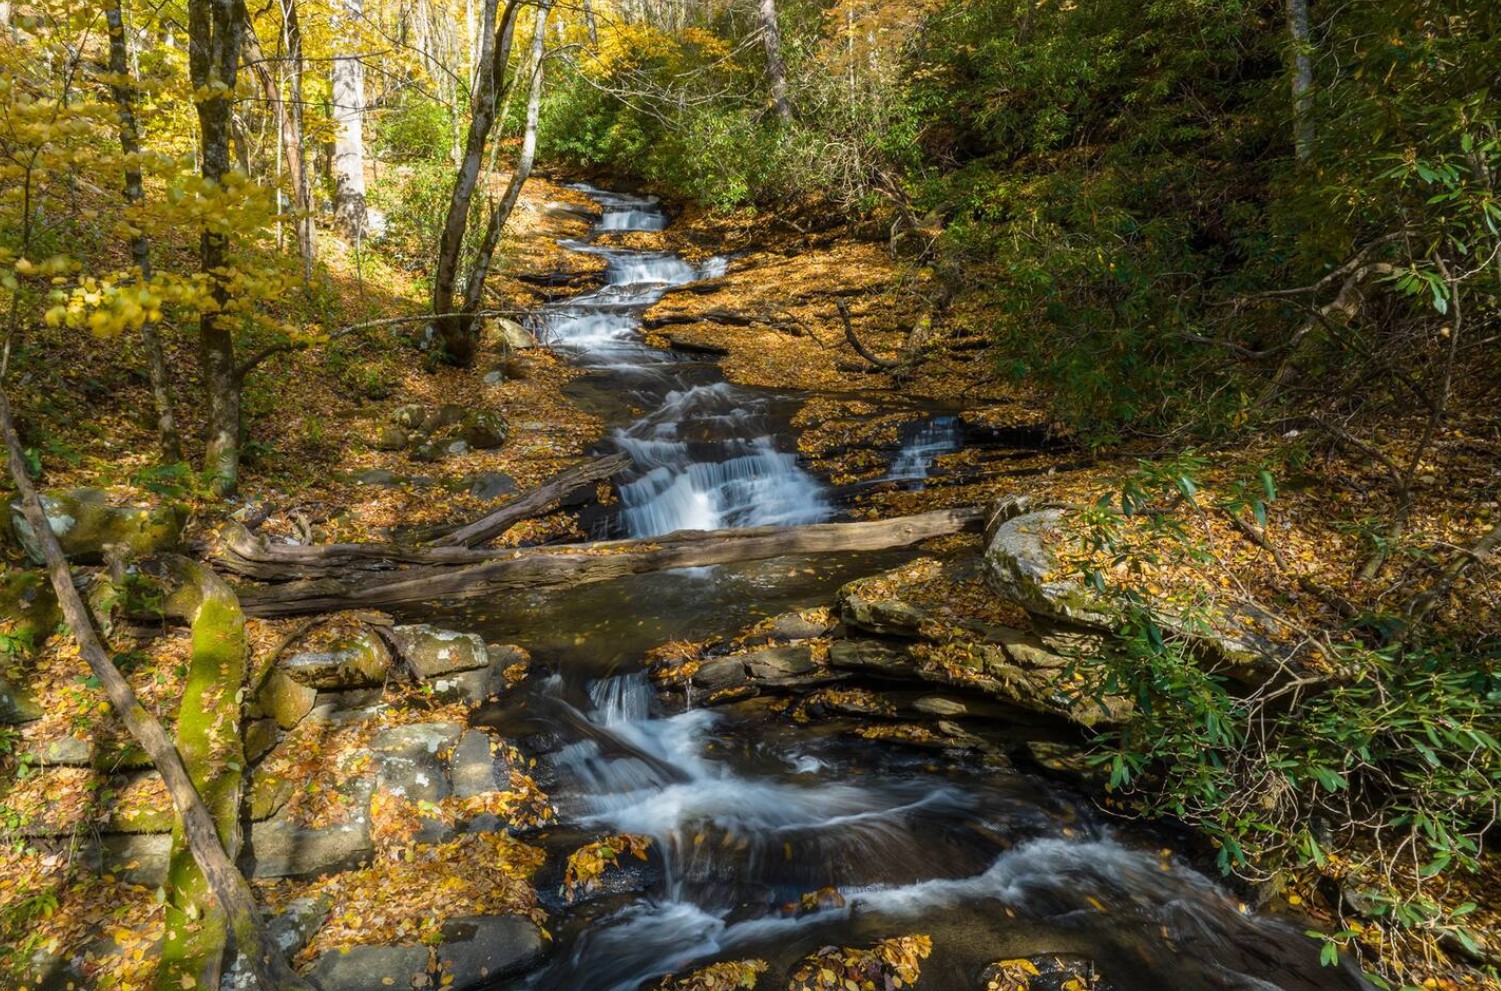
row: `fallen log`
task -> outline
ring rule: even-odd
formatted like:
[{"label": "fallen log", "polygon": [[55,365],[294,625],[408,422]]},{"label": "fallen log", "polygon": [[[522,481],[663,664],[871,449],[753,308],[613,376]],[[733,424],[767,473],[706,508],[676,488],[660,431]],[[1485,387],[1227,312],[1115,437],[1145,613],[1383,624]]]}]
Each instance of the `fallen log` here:
[{"label": "fallen log", "polygon": [[250,888],[224,849],[215,823],[179,753],[159,721],[141,705],[133,689],[115,665],[93,625],[91,614],[75,587],[66,558],[47,519],[35,487],[26,472],[26,461],[5,393],[0,388],[0,428],[8,454],[10,473],[22,500],[24,512],[43,551],[49,577],[81,655],[101,685],[122,722],[152,760],[163,779],[180,820],[183,839],[216,901],[221,907],[262,991],[308,991],[308,985],[293,971],[276,943],[268,937]]},{"label": "fallen log", "polygon": [[213,554],[215,563],[228,572],[264,581],[282,581],[347,575],[351,571],[387,571],[410,565],[449,566],[472,564],[489,560],[501,553],[470,549],[496,538],[521,521],[544,513],[577,489],[604,480],[630,466],[631,458],[621,453],[572,468],[512,500],[481,519],[435,539],[426,545],[393,543],[275,544],[235,523],[224,528]]},{"label": "fallen log", "polygon": [[471,547],[494,539],[519,522],[544,511],[580,487],[604,480],[629,467],[632,462],[628,454],[618,454],[587,463],[565,471],[479,520],[431,542],[433,547]]},{"label": "fallen log", "polygon": [[247,615],[265,618],[369,607],[388,607],[432,601],[482,597],[498,591],[567,588],[652,572],[769,559],[783,556],[894,549],[984,525],[985,512],[976,508],[937,511],[884,521],[711,531],[681,531],[654,539],[597,542],[560,547],[468,552],[493,558],[468,567],[415,567],[399,574],[350,581],[333,579],[296,582],[256,590],[242,589],[241,600]]}]

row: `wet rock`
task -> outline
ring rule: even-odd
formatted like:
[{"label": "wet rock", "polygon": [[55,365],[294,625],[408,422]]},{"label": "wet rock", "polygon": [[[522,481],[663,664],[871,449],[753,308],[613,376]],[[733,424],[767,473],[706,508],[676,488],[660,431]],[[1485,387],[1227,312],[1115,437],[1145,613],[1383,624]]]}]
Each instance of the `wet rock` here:
[{"label": "wet rock", "polygon": [[481,730],[466,731],[453,751],[450,761],[450,776],[454,794],[460,798],[467,798],[496,790],[501,783],[501,777],[497,772],[497,762],[492,753],[490,736]]},{"label": "wet rock", "polygon": [[169,833],[152,834],[108,834],[99,839],[99,861],[101,869],[128,883],[154,888],[166,883],[173,839]]},{"label": "wet rock", "polygon": [[819,638],[830,632],[835,624],[811,620],[796,612],[791,612],[776,617],[769,623],[768,634],[775,639],[793,641]]},{"label": "wet rock", "polygon": [[25,723],[40,719],[44,713],[29,690],[0,676],[0,725]]},{"label": "wet rock", "polygon": [[692,685],[697,689],[712,693],[745,686],[748,680],[745,665],[740,656],[733,655],[727,657],[713,658],[705,660],[691,678]]},{"label": "wet rock", "polygon": [[780,679],[808,674],[816,670],[818,666],[814,660],[812,648],[806,645],[794,645],[760,650],[739,656],[751,675],[760,679]]},{"label": "wet rock", "polygon": [[901,679],[918,678],[918,668],[909,655],[905,652],[874,641],[838,641],[830,649],[830,664],[836,668],[865,671],[885,677]]},{"label": "wet rock", "polygon": [[957,700],[936,696],[928,696],[916,700],[913,704],[913,708],[922,713],[947,718],[958,717],[967,715],[969,710],[966,704]]},{"label": "wet rock", "polygon": [[503,414],[496,410],[483,409],[471,412],[465,418],[461,427],[461,436],[470,446],[478,450],[488,450],[501,447],[509,437],[510,427]]},{"label": "wet rock", "polygon": [[492,501],[518,492],[517,482],[509,475],[501,472],[484,472],[474,476],[469,480],[468,491],[470,496],[480,501]]},{"label": "wet rock", "polygon": [[376,776],[376,788],[404,798],[411,802],[439,802],[450,794],[450,785],[441,763],[434,754],[420,752],[403,754],[385,754],[381,756]]},{"label": "wet rock", "polygon": [[411,724],[384,729],[372,737],[370,748],[378,753],[410,756],[422,754],[435,755],[452,748],[465,731],[460,725],[450,722],[428,722]]},{"label": "wet rock", "polygon": [[417,676],[425,680],[462,671],[472,670],[486,666],[489,662],[484,641],[478,635],[442,629],[426,624],[396,626],[388,632],[402,659]]},{"label": "wet rock", "polygon": [[517,975],[532,969],[544,959],[547,947],[540,930],[533,922],[519,916],[471,916],[452,919],[443,925],[441,943],[437,952],[441,981],[452,976],[451,991],[473,991],[491,985],[498,979]]},{"label": "wet rock", "polygon": [[403,991],[427,984],[429,953],[425,947],[355,946],[327,951],[320,955],[306,976],[309,982],[319,991],[374,991],[391,988]]},{"label": "wet rock", "polygon": [[914,639],[922,638],[921,628],[930,618],[926,611],[876,590],[870,580],[859,580],[843,586],[837,595],[841,619],[849,627],[878,635]]},{"label": "wet rock", "polygon": [[245,727],[243,734],[244,748],[247,761],[253,764],[275,747],[280,737],[279,728],[274,719],[267,718],[250,721]]},{"label": "wet rock", "polygon": [[323,650],[294,653],[281,660],[278,665],[298,684],[317,689],[332,690],[358,689],[382,685],[392,664],[391,653],[379,635],[370,630],[362,630],[353,635],[335,642]]},{"label": "wet rock", "polygon": [[[104,493],[91,489],[77,489],[67,493],[42,494],[41,499],[48,523],[68,559],[83,563],[98,563],[103,560],[106,547],[124,547],[126,558],[141,558],[180,547],[187,514],[182,507],[168,506],[157,509],[110,505]],[[12,525],[19,541],[32,560],[41,565],[44,560],[36,535],[25,518],[18,499],[11,502]]]},{"label": "wet rock", "polygon": [[391,424],[382,427],[374,439],[372,445],[376,450],[390,452],[405,450],[411,440],[405,429]]},{"label": "wet rock", "polygon": [[314,708],[318,689],[300,684],[279,668],[273,668],[254,695],[249,711],[250,717],[270,717],[284,730],[291,730]]},{"label": "wet rock", "polygon": [[250,873],[256,877],[309,877],[358,867],[368,862],[373,853],[368,819],[358,817],[346,823],[318,829],[297,825],[281,815],[265,821],[252,823],[246,834],[247,843],[242,857],[250,866]]}]

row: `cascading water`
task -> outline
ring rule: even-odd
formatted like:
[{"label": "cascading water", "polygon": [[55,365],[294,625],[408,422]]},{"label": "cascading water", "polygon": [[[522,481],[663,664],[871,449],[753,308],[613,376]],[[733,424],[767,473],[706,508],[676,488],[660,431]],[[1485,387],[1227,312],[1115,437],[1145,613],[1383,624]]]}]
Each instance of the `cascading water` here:
[{"label": "cascading water", "polygon": [[[777,719],[758,709],[667,711],[644,672],[616,670],[610,649],[581,637],[551,652],[562,673],[534,685],[520,704],[548,727],[537,746],[563,826],[589,836],[628,833],[649,836],[659,873],[643,891],[582,906],[558,931],[557,949],[544,969],[501,987],[542,991],[637,991],[661,976],[724,959],[764,958],[777,973],[824,944],[848,945],[915,931],[934,937],[920,989],[970,991],[987,962],[1055,953],[1088,957],[1116,991],[1333,991],[1368,987],[1347,968],[1320,968],[1318,946],[1293,925],[1248,914],[1209,880],[1152,846],[1116,837],[1058,785],[1000,766],[981,768],[947,756],[939,760]],[[545,338],[586,368],[616,410],[648,409],[609,438],[637,462],[621,487],[621,527],[630,534],[823,520],[832,512],[826,494],[779,445],[771,395],[730,386],[700,363],[680,362],[635,340],[641,312],[675,284],[723,273],[722,262],[696,268],[672,256],[577,244],[608,259],[607,287],[548,307],[536,321]],[[619,612],[644,609],[695,628],[745,588],[707,578],[655,579],[701,582],[689,596],[645,598],[619,585]],[[958,422],[941,416],[905,436],[889,477],[920,482],[938,455],[958,448]],[[649,225],[653,202],[590,190],[611,224]],[[583,610],[609,611],[592,597]]]},{"label": "cascading water", "polygon": [[887,479],[897,481],[921,483],[927,479],[937,457],[963,449],[963,441],[958,416],[939,416],[917,423],[914,427],[902,431],[902,447],[892,460]]}]

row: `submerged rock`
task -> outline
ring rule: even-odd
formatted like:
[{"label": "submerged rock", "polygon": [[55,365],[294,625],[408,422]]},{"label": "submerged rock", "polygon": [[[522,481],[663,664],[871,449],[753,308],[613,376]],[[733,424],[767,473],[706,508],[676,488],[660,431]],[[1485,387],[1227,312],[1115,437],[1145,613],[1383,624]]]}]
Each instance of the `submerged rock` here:
[{"label": "submerged rock", "polygon": [[[110,505],[104,493],[93,489],[77,489],[67,493],[41,494],[41,500],[48,523],[67,557],[81,563],[98,563],[103,560],[106,547],[124,547],[127,557],[137,558],[180,548],[187,512],[180,506],[149,508]],[[45,561],[37,536],[26,519],[18,499],[11,502],[12,525],[19,541],[32,560],[39,564]]]}]

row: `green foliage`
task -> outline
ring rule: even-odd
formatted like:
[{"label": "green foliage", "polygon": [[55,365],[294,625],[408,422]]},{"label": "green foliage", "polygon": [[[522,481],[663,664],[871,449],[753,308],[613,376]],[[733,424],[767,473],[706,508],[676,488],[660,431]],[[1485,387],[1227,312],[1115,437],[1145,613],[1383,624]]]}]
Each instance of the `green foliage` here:
[{"label": "green foliage", "polygon": [[[1217,843],[1221,868],[1252,873],[1313,864],[1359,889],[1376,914],[1404,926],[1464,940],[1465,905],[1453,904],[1449,877],[1478,870],[1483,836],[1501,807],[1501,642],[1493,636],[1463,644],[1436,636],[1402,642],[1346,636],[1322,644],[1328,679],[1309,682],[1290,675],[1248,692],[1205,666],[1194,642],[1170,631],[1207,625],[1210,602],[1172,610],[1171,622],[1132,576],[1144,565],[1205,565],[1215,560],[1196,521],[1203,500],[1194,481],[1199,459],[1191,456],[1136,471],[1107,504],[1084,516],[1087,552],[1105,566],[1089,567],[1084,577],[1096,592],[1114,601],[1125,618],[1094,676],[1092,692],[1130,697],[1137,707],[1131,719],[1103,734],[1093,762],[1108,770],[1110,789],[1129,796],[1137,812],[1180,819],[1205,831]],[[1262,519],[1277,490],[1268,472],[1231,489],[1216,509]],[[1191,508],[1179,513],[1164,512],[1167,505]]]},{"label": "green foliage", "polygon": [[391,162],[446,161],[455,140],[456,131],[452,114],[444,104],[413,88],[402,89],[387,110],[376,118],[377,124],[373,142],[375,151],[382,160]]}]

